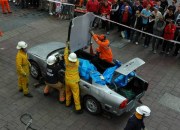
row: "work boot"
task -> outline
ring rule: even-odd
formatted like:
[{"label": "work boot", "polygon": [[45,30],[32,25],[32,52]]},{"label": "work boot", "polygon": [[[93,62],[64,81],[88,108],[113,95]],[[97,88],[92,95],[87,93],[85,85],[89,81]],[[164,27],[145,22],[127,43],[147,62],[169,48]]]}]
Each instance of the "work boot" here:
[{"label": "work boot", "polygon": [[64,101],[59,101],[60,104],[64,104],[65,103],[65,99]]},{"label": "work boot", "polygon": [[19,89],[19,92],[23,92],[23,89]]},{"label": "work boot", "polygon": [[44,93],[44,96],[48,96],[50,94],[48,93]]},{"label": "work boot", "polygon": [[33,95],[29,93],[28,94],[24,94],[24,96],[31,98],[33,97]]},{"label": "work boot", "polygon": [[79,110],[75,110],[75,113],[78,114],[82,114],[83,112],[83,110],[81,109]]}]

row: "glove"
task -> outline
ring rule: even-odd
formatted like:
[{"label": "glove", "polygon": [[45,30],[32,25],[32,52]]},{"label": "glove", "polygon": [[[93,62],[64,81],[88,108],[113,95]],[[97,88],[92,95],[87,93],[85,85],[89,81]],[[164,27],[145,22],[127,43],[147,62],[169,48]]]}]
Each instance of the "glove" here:
[{"label": "glove", "polygon": [[89,33],[92,35],[95,33],[91,30],[89,30]]},{"label": "glove", "polygon": [[26,73],[23,73],[23,76],[26,77],[27,76]]},{"label": "glove", "polygon": [[66,48],[67,46],[69,50],[70,47],[70,44],[68,40],[66,43]]}]

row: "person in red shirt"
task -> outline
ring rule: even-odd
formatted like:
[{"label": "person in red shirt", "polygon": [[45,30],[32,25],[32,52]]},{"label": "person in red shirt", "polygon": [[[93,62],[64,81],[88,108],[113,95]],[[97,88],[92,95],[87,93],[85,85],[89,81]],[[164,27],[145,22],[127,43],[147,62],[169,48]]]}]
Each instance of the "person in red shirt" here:
[{"label": "person in red shirt", "polygon": [[99,8],[99,4],[98,0],[88,0],[87,5],[86,3],[86,8],[88,12],[92,12],[96,14],[98,14]]},{"label": "person in red shirt", "polygon": [[[120,17],[120,23],[125,25],[129,26],[131,21],[131,15],[129,11],[129,6],[125,6],[125,8]],[[124,39],[125,37],[124,33],[126,30],[127,34],[127,37],[125,38],[129,38],[130,34],[130,30],[129,29],[122,26],[121,29],[121,34]]]},{"label": "person in red shirt", "polygon": [[12,13],[10,9],[10,7],[8,1],[9,0],[1,0],[2,13],[4,14],[8,14],[7,13],[5,9],[6,8],[8,12],[8,13]]},{"label": "person in red shirt", "polygon": [[[110,19],[111,6],[109,5],[107,0],[103,2],[105,3],[103,4],[102,5],[100,9],[100,12],[102,17],[108,19]],[[102,28],[106,28],[107,34],[108,35],[109,35],[109,31],[110,27],[109,28],[110,24],[107,20],[102,20]]]},{"label": "person in red shirt", "polygon": [[154,6],[154,4],[152,0],[143,0],[143,5],[142,3],[143,8],[146,8],[148,4],[150,4],[152,9]]},{"label": "person in red shirt", "polygon": [[173,20],[170,20],[170,21],[166,26],[164,30],[164,36],[163,36],[165,40],[164,41],[162,48],[162,54],[165,50],[166,54],[169,54],[170,49],[170,47],[171,49],[173,44],[169,41],[167,40],[173,40],[175,35],[174,35],[176,30],[176,26],[173,22]]}]

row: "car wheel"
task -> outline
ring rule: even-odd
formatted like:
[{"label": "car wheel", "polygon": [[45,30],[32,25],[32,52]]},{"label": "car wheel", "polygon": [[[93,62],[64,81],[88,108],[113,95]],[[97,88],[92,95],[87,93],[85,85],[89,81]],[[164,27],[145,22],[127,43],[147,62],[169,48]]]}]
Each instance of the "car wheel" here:
[{"label": "car wheel", "polygon": [[37,63],[33,62],[29,62],[31,63],[30,72],[31,76],[36,79],[40,79],[39,78],[41,74],[40,69]]},{"label": "car wheel", "polygon": [[94,115],[102,113],[101,112],[101,106],[99,102],[94,98],[90,96],[86,96],[88,97],[85,97],[84,101],[84,105],[87,111],[92,114]]}]

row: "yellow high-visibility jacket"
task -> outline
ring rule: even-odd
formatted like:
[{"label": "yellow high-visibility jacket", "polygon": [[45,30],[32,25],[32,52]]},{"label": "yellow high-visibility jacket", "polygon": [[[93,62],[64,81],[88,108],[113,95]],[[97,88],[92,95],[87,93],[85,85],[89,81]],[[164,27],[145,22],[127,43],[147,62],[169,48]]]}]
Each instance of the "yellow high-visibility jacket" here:
[{"label": "yellow high-visibility jacket", "polygon": [[29,71],[30,63],[29,64],[27,53],[23,52],[25,51],[19,50],[18,51],[18,52],[16,56],[16,65],[17,73],[20,75],[29,75]]},{"label": "yellow high-visibility jacket", "polygon": [[78,60],[74,63],[69,61],[68,58],[68,54],[69,56],[68,52],[68,48],[66,46],[64,53],[65,66],[66,70],[65,71],[65,81],[68,82],[79,82],[80,79],[79,74],[78,68],[79,66],[79,60]]}]

